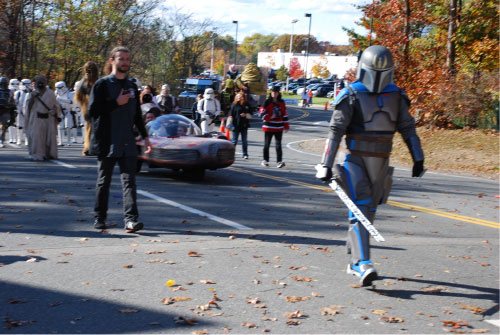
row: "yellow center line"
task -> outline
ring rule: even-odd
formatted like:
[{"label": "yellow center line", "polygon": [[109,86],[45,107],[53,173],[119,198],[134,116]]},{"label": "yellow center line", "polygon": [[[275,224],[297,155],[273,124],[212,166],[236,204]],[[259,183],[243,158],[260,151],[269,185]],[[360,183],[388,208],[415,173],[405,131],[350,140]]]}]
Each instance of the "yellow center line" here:
[{"label": "yellow center line", "polygon": [[[500,224],[497,222],[479,219],[441,211],[418,206],[403,203],[394,201],[388,201],[387,204],[391,206],[397,207],[430,214],[447,218],[476,224],[498,229],[500,228]],[[329,187],[296,181],[291,179],[280,177],[244,169],[232,166],[228,169],[264,178],[271,179],[295,185],[318,190],[325,192],[332,192],[332,189]]]}]

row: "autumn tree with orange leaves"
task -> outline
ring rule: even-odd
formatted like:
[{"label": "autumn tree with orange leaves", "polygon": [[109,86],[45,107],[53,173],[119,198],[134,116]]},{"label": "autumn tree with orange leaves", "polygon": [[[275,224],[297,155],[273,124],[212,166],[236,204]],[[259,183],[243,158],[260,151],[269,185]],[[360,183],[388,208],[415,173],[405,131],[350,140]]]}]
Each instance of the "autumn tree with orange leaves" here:
[{"label": "autumn tree with orange leaves", "polygon": [[451,128],[459,126],[494,126],[498,127],[498,111],[499,87],[497,78],[499,45],[498,5],[492,1],[422,0],[379,0],[360,7],[364,15],[358,24],[366,29],[366,34],[362,35],[347,29],[352,45],[359,50],[375,43],[388,47],[393,54],[395,63],[394,81],[405,90],[412,102],[411,112],[417,117],[419,123]]}]

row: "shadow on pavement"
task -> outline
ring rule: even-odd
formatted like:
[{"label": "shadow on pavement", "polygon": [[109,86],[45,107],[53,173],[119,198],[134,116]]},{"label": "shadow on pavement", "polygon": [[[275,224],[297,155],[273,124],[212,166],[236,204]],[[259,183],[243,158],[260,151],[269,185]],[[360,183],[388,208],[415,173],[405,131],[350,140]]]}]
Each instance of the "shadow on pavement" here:
[{"label": "shadow on pavement", "polygon": [[[410,300],[415,300],[414,295],[425,295],[474,299],[489,300],[498,304],[499,300],[499,292],[498,288],[491,288],[458,283],[410,278],[402,278],[383,276],[379,280],[389,279],[394,280],[405,281],[419,284],[437,286],[432,289],[425,291],[424,287],[420,290],[405,290],[383,289],[376,288],[369,290],[388,297]],[[447,288],[455,288],[466,292],[451,292],[447,291]]]},{"label": "shadow on pavement", "polygon": [[[191,332],[202,327],[216,326],[215,322],[207,322],[196,318],[196,325],[176,325],[174,321],[175,315],[168,313],[145,309],[138,306],[124,304],[112,301],[100,300],[90,296],[71,294],[49,289],[18,284],[4,281],[0,281],[0,313],[3,325],[1,333],[26,333],[36,334],[63,333],[67,334],[84,333],[135,333],[144,332],[149,333],[153,332],[160,333],[165,332],[172,328],[179,330],[174,332]],[[195,314],[177,315],[187,319],[193,319]],[[167,308],[159,302],[159,306]]]}]

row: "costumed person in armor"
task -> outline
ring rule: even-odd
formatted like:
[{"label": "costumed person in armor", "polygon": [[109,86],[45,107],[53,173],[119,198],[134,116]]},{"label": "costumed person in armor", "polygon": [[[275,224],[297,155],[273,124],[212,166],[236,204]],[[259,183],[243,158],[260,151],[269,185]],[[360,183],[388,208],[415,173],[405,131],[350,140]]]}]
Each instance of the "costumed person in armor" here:
[{"label": "costumed person in armor", "polygon": [[179,113],[179,105],[177,100],[174,96],[169,93],[170,89],[168,84],[164,84],[161,89],[160,95],[156,96],[156,101],[161,110],[162,114],[166,114]]},{"label": "costumed person in armor", "polygon": [[207,88],[204,92],[203,98],[198,102],[197,111],[200,115],[200,122],[201,126],[202,134],[206,134],[212,132],[214,127],[214,122],[216,118],[221,112],[221,106],[219,100],[215,98],[215,94],[213,88]]},{"label": "costumed person in armor", "polygon": [[79,81],[75,85],[76,89],[75,90],[74,101],[81,106],[81,113],[83,117],[84,121],[84,144],[82,152],[82,155],[87,156],[89,155],[90,145],[90,138],[91,134],[92,126],[90,118],[88,111],[88,105],[91,89],[94,84],[98,78],[98,68],[96,63],[91,61],[87,61],[83,67],[84,77]]},{"label": "costumed person in armor", "polygon": [[57,150],[57,120],[61,115],[60,108],[55,95],[53,91],[47,87],[47,81],[45,75],[38,75],[34,77],[35,89],[28,95],[27,108],[27,114],[26,133],[28,136],[28,150],[31,159],[38,160],[57,159],[58,155]]},{"label": "costumed person in armor", "polygon": [[58,125],[58,145],[60,146],[64,145],[64,135],[66,130],[67,141],[65,145],[70,146],[71,142],[76,143],[76,132],[77,122],[76,117],[77,117],[76,113],[73,109],[73,94],[66,86],[65,81],[58,81],[55,85],[56,98],[62,112],[62,121]]},{"label": "costumed person in armor", "polygon": [[31,91],[31,79],[22,79],[21,82],[20,89],[15,93],[14,98],[15,102],[17,106],[17,111],[18,111],[16,120],[17,128],[17,145],[21,145],[24,142],[26,146],[28,143],[27,137],[24,133],[25,125],[25,105],[26,99],[28,95]]},{"label": "costumed person in armor", "polygon": [[9,143],[16,143],[17,139],[16,140],[17,130],[18,124],[14,123],[17,121],[17,115],[18,111],[17,108],[17,104],[15,100],[15,96],[19,89],[20,81],[14,78],[9,81],[9,89],[11,92],[11,96],[14,97],[14,103],[16,104],[16,108],[15,113],[16,113],[16,117],[11,124],[8,129],[9,137]]},{"label": "costumed person in armor", "polygon": [[[415,127],[415,121],[409,112],[409,99],[401,89],[392,82],[394,66],[391,52],[385,47],[376,45],[368,47],[362,54],[359,61],[356,81],[341,91],[333,103],[334,107],[324,153],[316,177],[327,182],[333,177],[370,222],[374,220],[377,206],[386,202],[391,188],[393,168],[389,166],[389,158],[392,148],[392,141],[395,131],[400,132],[409,149],[414,163],[411,177],[421,177],[424,172],[424,156]],[[361,286],[369,286],[378,276],[370,257],[369,232],[350,211],[349,216],[349,227],[346,247],[351,259],[346,272],[359,277]],[[342,150],[338,150],[341,141],[343,145]]]},{"label": "costumed person in armor", "polygon": [[5,135],[8,129],[15,121],[15,114],[16,106],[11,91],[8,87],[8,79],[5,77],[0,77],[0,147],[4,147]]}]

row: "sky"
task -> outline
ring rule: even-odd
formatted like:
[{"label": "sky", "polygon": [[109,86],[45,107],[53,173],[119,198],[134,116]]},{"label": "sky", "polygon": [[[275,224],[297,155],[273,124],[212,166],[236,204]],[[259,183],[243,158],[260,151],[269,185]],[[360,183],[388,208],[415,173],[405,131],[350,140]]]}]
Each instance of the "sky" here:
[{"label": "sky", "polygon": [[[238,43],[242,43],[245,37],[257,33],[265,35],[274,34],[291,34],[293,28],[293,34],[307,34],[309,27],[309,18],[305,17],[305,13],[312,13],[311,24],[311,35],[315,36],[318,41],[328,41],[333,44],[339,44],[344,45],[348,44],[348,37],[341,27],[354,28],[359,34],[365,31],[354,23],[361,18],[361,12],[352,5],[369,4],[372,0],[241,0],[165,0],[165,6],[179,9],[183,12],[193,14],[198,20],[210,19],[223,29],[221,35],[229,35],[234,38],[236,34],[236,24],[231,23],[235,20],[238,21]],[[299,21],[292,25],[294,19]]]}]

